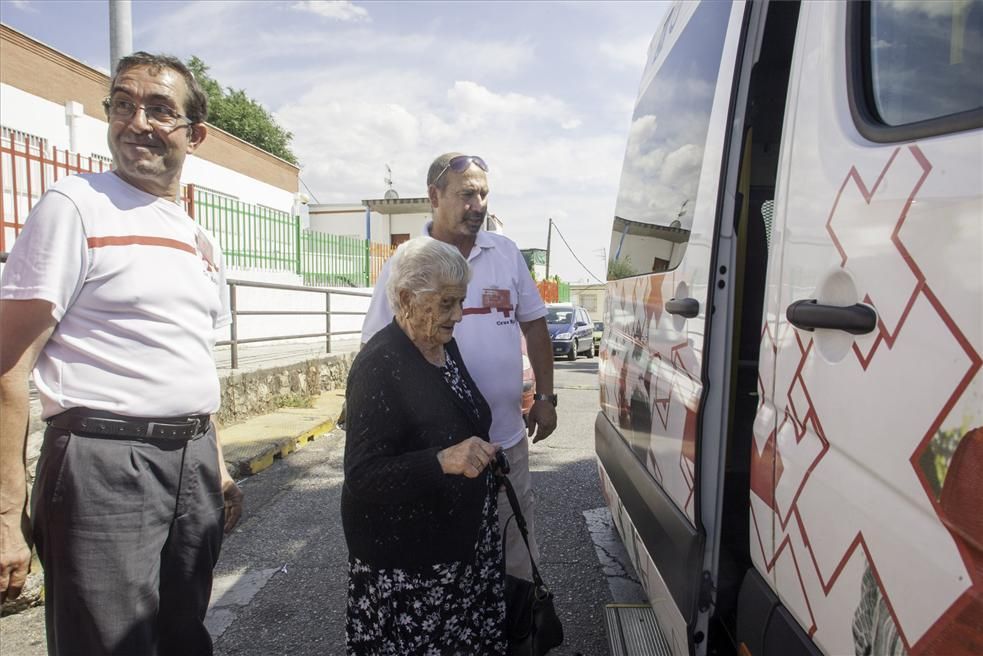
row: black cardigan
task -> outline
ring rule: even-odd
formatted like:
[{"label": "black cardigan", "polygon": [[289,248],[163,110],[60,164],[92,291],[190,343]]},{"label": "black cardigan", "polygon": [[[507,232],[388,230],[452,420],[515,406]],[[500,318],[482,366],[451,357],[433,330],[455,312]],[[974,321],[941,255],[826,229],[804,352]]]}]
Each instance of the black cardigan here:
[{"label": "black cardigan", "polygon": [[443,473],[437,458],[437,452],[476,434],[487,441],[491,418],[490,409],[466,369],[454,340],[446,345],[447,352],[454,358],[472,391],[480,417],[476,417],[469,403],[461,400],[446,383],[439,368],[428,362],[395,321],[371,338],[353,362],[346,386],[346,440],[344,462],[345,478],[341,501],[342,522],[350,556],[378,568],[408,568],[473,558],[490,473],[490,468],[474,479]]}]

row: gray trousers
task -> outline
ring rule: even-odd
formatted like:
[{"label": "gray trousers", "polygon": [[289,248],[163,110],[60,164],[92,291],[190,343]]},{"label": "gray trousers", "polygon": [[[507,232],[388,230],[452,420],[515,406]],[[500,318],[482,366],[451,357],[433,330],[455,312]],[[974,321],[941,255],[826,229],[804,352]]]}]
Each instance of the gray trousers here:
[{"label": "gray trousers", "polygon": [[50,426],[45,434],[32,496],[32,525],[37,552],[44,569],[46,629],[50,656],[211,656],[212,641],[203,623],[211,590],[213,571],[222,543],[223,506],[214,427],[190,441],[110,439],[76,435]]},{"label": "gray trousers", "polygon": [[[532,488],[529,467],[529,440],[525,437],[518,443],[504,451],[510,466],[509,478],[518,498],[521,512],[526,521],[530,548],[538,568],[539,562],[539,550],[535,535],[535,519],[534,492]],[[505,491],[500,489],[498,499],[498,509],[500,530],[506,531],[504,552],[507,574],[532,581],[532,572],[529,553],[514,519],[508,520],[514,515]]]}]

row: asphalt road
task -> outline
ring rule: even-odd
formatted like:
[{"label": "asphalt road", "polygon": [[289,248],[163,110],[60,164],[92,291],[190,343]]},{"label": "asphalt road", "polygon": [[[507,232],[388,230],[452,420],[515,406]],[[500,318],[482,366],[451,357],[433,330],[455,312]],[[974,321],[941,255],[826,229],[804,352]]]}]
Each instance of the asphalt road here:
[{"label": "asphalt road", "polygon": [[[341,529],[339,511],[344,433],[336,430],[241,484],[246,494],[243,522],[226,541],[216,575],[213,605],[207,621],[213,633],[217,656],[295,656],[344,654],[344,630],[347,551]],[[639,601],[632,573],[608,557],[613,541],[599,489],[593,449],[593,425],[598,403],[596,359],[580,359],[575,362],[556,361],[556,385],[559,396],[559,427],[553,436],[531,448],[531,462],[538,503],[537,518],[544,579],[552,586],[566,635],[566,644],[550,653],[560,655],[606,656],[608,652],[604,622],[605,603]],[[39,607],[0,621],[0,655],[43,656],[43,612]]]}]

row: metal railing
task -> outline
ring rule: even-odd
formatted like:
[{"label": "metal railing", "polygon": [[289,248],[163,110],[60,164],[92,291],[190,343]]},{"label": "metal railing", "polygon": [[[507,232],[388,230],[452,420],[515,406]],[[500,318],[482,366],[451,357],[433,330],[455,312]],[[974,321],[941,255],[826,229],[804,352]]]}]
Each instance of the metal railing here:
[{"label": "metal railing", "polygon": [[[361,334],[361,330],[331,331],[331,316],[365,316],[365,311],[331,311],[331,294],[371,298],[372,292],[355,291],[248,281],[228,279],[232,320],[230,328],[230,339],[216,342],[215,346],[230,346],[231,362],[231,369],[238,369],[238,345],[296,339],[325,338],[326,353],[331,353],[331,338],[335,336]],[[324,310],[237,310],[238,287],[246,287],[321,294],[324,298]],[[238,318],[242,316],[318,316],[323,315],[325,319],[325,332],[309,333],[238,339]]]}]

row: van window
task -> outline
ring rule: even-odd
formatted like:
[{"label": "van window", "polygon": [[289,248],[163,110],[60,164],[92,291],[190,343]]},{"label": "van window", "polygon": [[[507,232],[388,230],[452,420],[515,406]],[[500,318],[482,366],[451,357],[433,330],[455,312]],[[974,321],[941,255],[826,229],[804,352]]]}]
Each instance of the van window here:
[{"label": "van window", "polygon": [[867,40],[869,51],[869,87],[877,116],[885,125],[898,126],[983,108],[983,0],[876,0],[870,4],[869,33]]},{"label": "van window", "polygon": [[631,124],[613,225],[608,280],[675,269],[679,264],[689,237],[719,67],[731,8],[729,3],[707,2],[697,8],[646,89],[641,93]]}]

